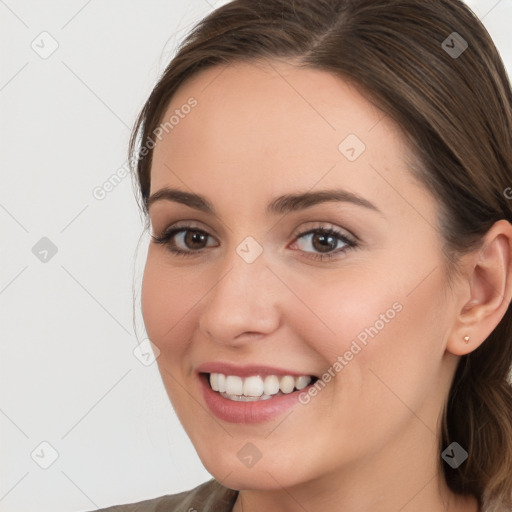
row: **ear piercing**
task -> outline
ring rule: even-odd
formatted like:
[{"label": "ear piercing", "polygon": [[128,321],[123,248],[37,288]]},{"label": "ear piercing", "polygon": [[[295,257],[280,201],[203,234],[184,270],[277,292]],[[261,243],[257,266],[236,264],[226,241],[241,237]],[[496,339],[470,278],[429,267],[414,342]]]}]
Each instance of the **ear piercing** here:
[{"label": "ear piercing", "polygon": [[464,339],[465,343],[468,344],[469,342],[470,337],[466,335],[463,339]]}]

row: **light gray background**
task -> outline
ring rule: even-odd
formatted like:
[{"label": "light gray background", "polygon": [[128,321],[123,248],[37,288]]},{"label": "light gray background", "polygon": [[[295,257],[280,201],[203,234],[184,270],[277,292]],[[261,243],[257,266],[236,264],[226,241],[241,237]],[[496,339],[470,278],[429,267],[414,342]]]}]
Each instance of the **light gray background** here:
[{"label": "light gray background", "polygon": [[[167,399],[156,364],[145,365],[133,352],[145,335],[137,296],[135,320],[132,314],[132,286],[139,290],[149,237],[141,237],[142,226],[129,175],[100,201],[92,193],[126,164],[129,130],[152,87],[191,25],[227,0],[102,0],[31,1],[0,0],[0,225],[2,234],[0,269],[1,352],[0,363],[0,512],[75,512],[151,498],[192,488],[209,478]],[[510,74],[512,69],[512,0],[470,0],[469,4],[483,21],[498,46]],[[37,258],[32,248],[45,236],[58,248],[54,257],[40,253]],[[48,57],[53,44],[59,47]]]}]

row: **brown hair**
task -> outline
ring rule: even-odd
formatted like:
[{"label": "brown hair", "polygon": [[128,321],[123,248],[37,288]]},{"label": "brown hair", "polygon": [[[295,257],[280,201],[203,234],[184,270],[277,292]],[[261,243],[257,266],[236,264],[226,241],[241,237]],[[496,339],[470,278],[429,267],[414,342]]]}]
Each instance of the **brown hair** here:
[{"label": "brown hair", "polygon": [[[512,207],[504,191],[512,182],[512,91],[502,62],[489,34],[479,20],[465,4],[456,0],[235,0],[212,12],[197,24],[183,42],[151,93],[138,117],[130,142],[130,155],[141,207],[147,219],[152,148],[149,144],[174,93],[191,76],[213,65],[261,59],[292,59],[302,67],[328,71],[354,83],[400,127],[414,151],[416,165],[411,165],[412,174],[439,199],[438,230],[442,237],[448,281],[457,273],[460,256],[479,247],[490,227],[500,219],[512,220]],[[512,508],[512,391],[509,374],[512,362],[512,312],[509,308],[500,323],[480,347],[460,359],[443,413],[440,443],[440,453],[454,440],[468,452],[468,459],[455,470],[439,459],[446,482],[454,493],[475,496],[484,510],[503,510]],[[458,33],[468,44],[466,51],[459,38]]]}]

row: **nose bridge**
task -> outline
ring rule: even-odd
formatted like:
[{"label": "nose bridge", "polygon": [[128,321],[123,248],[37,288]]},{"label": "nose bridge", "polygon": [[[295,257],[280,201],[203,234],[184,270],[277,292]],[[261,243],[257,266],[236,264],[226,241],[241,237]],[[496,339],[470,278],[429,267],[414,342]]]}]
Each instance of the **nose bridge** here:
[{"label": "nose bridge", "polygon": [[236,246],[230,249],[225,256],[216,282],[211,289],[201,313],[200,324],[203,333],[220,342],[230,343],[244,333],[269,333],[278,325],[278,312],[276,308],[275,295],[269,293],[269,278],[271,274],[268,269],[263,246],[252,237],[246,237]]}]

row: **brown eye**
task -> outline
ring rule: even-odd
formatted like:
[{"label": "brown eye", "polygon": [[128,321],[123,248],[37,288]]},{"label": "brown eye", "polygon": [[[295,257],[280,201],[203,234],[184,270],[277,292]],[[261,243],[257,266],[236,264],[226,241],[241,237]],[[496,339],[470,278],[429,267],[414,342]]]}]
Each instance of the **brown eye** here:
[{"label": "brown eye", "polygon": [[[327,229],[318,228],[297,234],[297,242],[295,242],[303,252],[313,252],[306,249],[309,244],[316,251],[322,253],[328,253],[339,249],[340,241],[345,247],[340,249],[344,251],[346,247],[351,247],[355,246],[355,243],[343,234],[331,228]],[[304,243],[298,243],[300,239]]]},{"label": "brown eye", "polygon": [[209,235],[203,232],[197,231],[188,230],[184,230],[185,235],[182,239],[186,247],[190,249],[200,249],[206,246],[206,242]]},{"label": "brown eye", "polygon": [[336,249],[337,244],[338,240],[332,235],[319,232],[314,232],[312,238],[312,243],[314,248],[319,252],[329,252]]},{"label": "brown eye", "polygon": [[207,247],[214,246],[217,244],[207,244],[210,238],[213,242],[213,237],[204,231],[193,227],[180,226],[169,229],[159,236],[152,236],[152,239],[155,243],[163,245],[172,253],[186,256],[190,255],[192,256],[197,254]]}]

